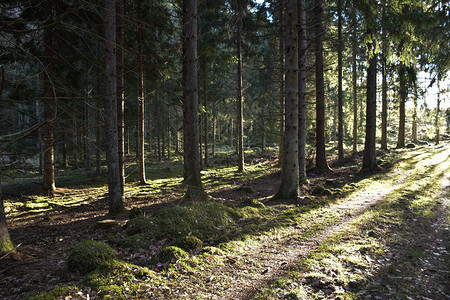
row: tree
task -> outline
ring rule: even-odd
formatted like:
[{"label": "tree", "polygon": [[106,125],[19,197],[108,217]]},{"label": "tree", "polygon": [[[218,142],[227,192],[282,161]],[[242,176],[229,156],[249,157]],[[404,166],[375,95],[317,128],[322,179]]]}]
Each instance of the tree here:
[{"label": "tree", "polygon": [[343,102],[342,79],[343,81],[342,70],[343,69],[342,62],[342,53],[343,49],[342,44],[342,0],[337,0],[338,25],[338,42],[337,40],[338,46],[338,157],[341,161],[344,157],[344,115],[343,110],[344,106]]},{"label": "tree", "polygon": [[[384,25],[382,29],[382,51],[381,55],[382,79],[382,118],[381,129],[382,127],[381,134],[381,150],[388,150],[387,141],[387,119],[388,111],[387,113],[388,108],[387,97],[387,39],[386,26]],[[383,20],[384,18],[384,9],[383,11]]]},{"label": "tree", "polygon": [[285,77],[284,70],[284,28],[283,30],[284,22],[284,0],[278,0],[279,10],[279,70],[280,68],[279,88],[280,92],[279,93],[279,115],[280,119],[279,124],[279,151],[278,162],[281,166],[283,158],[283,143],[285,115],[284,100],[284,75]]},{"label": "tree", "polygon": [[3,200],[2,196],[1,185],[1,178],[0,181],[0,254],[6,253],[13,250],[14,246],[10,238],[7,226]]},{"label": "tree", "polygon": [[324,33],[323,26],[323,13],[322,0],[315,0],[314,14],[315,44],[315,66],[316,106],[316,167],[315,165],[316,170],[321,171],[330,170],[326,158],[325,131],[325,103],[324,80],[324,71],[323,48],[323,37]]},{"label": "tree", "polygon": [[118,150],[117,113],[117,95],[116,40],[116,0],[104,0],[105,39],[105,107],[107,130],[107,150],[108,182],[108,195],[109,213],[114,214],[124,210],[121,185]]},{"label": "tree", "polygon": [[353,153],[357,153],[358,125],[358,114],[357,91],[357,45],[358,41],[357,36],[357,24],[356,13],[352,11],[351,15],[352,19],[352,86],[353,120],[353,150],[352,148]]},{"label": "tree", "polygon": [[146,184],[145,161],[145,151],[144,147],[145,143],[144,134],[144,127],[145,121],[144,117],[145,115],[144,110],[145,106],[144,93],[143,82],[144,84],[143,69],[143,58],[142,49],[143,39],[142,35],[141,4],[141,0],[138,0],[138,78],[138,115],[138,152],[139,172],[140,184]]},{"label": "tree", "polygon": [[298,75],[299,79],[299,117],[298,115],[299,122],[298,127],[299,145],[298,150],[299,156],[298,160],[299,166],[299,179],[305,181],[306,179],[306,117],[307,109],[306,105],[307,85],[306,78],[307,80],[307,41],[306,4],[306,0],[300,0],[298,4],[299,18],[299,67],[298,65],[299,73]]},{"label": "tree", "polygon": [[286,12],[284,19],[285,37],[285,106],[286,110],[285,123],[285,127],[283,143],[284,154],[281,169],[281,184],[278,192],[277,197],[285,199],[294,198],[298,197],[299,191],[299,181],[298,152],[299,148],[298,143],[298,61],[298,12],[297,1],[293,0],[285,0]]},{"label": "tree", "polygon": [[185,178],[184,182],[187,186],[187,197],[195,197],[196,195],[203,194],[203,190],[200,172],[199,141],[198,110],[198,93],[197,70],[197,0],[185,0],[185,5],[184,38],[185,61],[183,65],[183,72],[185,76],[184,83],[183,113],[184,157],[184,166]]},{"label": "tree", "polygon": [[375,49],[375,43],[374,36],[375,30],[373,26],[369,23],[367,31],[367,35],[369,39],[367,43],[367,48],[369,63],[367,71],[366,104],[366,113],[365,144],[362,171],[373,171],[378,168],[376,158],[376,105],[377,69],[376,71],[377,59]]},{"label": "tree", "polygon": [[116,23],[116,37],[117,43],[116,51],[117,79],[117,111],[118,145],[119,168],[121,191],[123,197],[124,192],[125,179],[124,158],[124,61],[123,57],[124,39],[124,0],[117,0]]},{"label": "tree", "polygon": [[44,121],[45,125],[43,129],[44,167],[44,189],[50,192],[55,191],[54,160],[54,130],[55,108],[55,98],[52,79],[53,75],[53,30],[52,25],[53,21],[52,4],[50,0],[46,0],[44,3],[45,12],[48,17],[44,23],[44,59],[45,67],[43,79],[44,93]]},{"label": "tree", "polygon": [[398,75],[399,75],[400,86],[399,95],[400,96],[399,101],[399,124],[398,135],[397,148],[405,148],[405,134],[406,112],[406,107],[405,109],[407,94],[408,94],[407,87],[407,73],[406,68],[403,62],[401,62]]}]

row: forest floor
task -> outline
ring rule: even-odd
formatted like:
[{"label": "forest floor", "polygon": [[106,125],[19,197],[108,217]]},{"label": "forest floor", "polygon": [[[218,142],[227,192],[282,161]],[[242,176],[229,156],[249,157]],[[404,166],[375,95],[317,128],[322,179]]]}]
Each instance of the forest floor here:
[{"label": "forest floor", "polygon": [[[439,146],[427,146],[379,153],[380,171],[369,174],[358,173],[361,155],[354,155],[340,163],[334,162],[330,173],[308,173],[309,183],[302,187],[300,198],[288,201],[272,200],[279,186],[279,169],[274,155],[248,156],[246,173],[236,173],[228,156],[216,156],[213,167],[202,170],[202,178],[210,199],[199,205],[183,202],[184,187],[181,182],[181,165],[179,160],[148,166],[149,185],[139,186],[129,178],[125,193],[126,209],[141,208],[149,225],[157,222],[174,228],[143,227],[140,231],[132,232],[128,213],[113,217],[107,215],[107,191],[104,177],[86,175],[78,171],[60,172],[57,177],[57,192],[51,196],[36,193],[37,176],[28,173],[25,179],[7,182],[3,188],[10,234],[17,247],[18,255],[0,259],[0,299],[22,299],[38,294],[34,299],[89,299],[110,298],[139,299],[430,299],[450,299],[450,144],[444,143]],[[124,269],[85,276],[67,269],[67,258],[72,248],[80,242],[91,239],[105,242],[112,246]],[[156,262],[157,253],[171,241],[170,231],[174,235],[196,235],[203,240],[203,248],[189,251],[189,256],[166,263]],[[163,216],[189,221],[185,211],[205,210],[195,216],[204,217],[210,205],[214,211],[215,220],[207,220],[212,227],[195,227],[196,218],[184,234],[179,222],[167,223]],[[97,224],[105,219],[116,225],[105,229]],[[130,165],[127,172],[133,174],[134,166]],[[159,230],[169,236],[157,236]]]}]

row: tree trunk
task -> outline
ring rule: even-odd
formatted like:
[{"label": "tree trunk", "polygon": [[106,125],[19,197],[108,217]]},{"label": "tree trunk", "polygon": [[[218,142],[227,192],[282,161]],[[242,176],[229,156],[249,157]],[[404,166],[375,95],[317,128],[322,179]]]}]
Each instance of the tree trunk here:
[{"label": "tree trunk", "polygon": [[316,76],[315,80],[316,90],[316,167],[317,170],[329,170],[326,158],[325,129],[325,106],[324,83],[324,77],[323,46],[323,37],[324,33],[323,28],[323,15],[322,0],[315,0],[314,15],[315,39],[315,52],[316,62],[315,66]]},{"label": "tree trunk", "polygon": [[43,138],[44,160],[44,181],[43,186],[45,190],[51,192],[55,190],[54,161],[54,130],[55,108],[53,84],[52,80],[53,74],[53,49],[52,45],[53,37],[53,31],[52,24],[53,20],[52,3],[48,0],[44,2],[47,18],[44,29],[44,61],[45,67],[43,79],[44,93],[44,120],[45,124],[43,127]]},{"label": "tree trunk", "polygon": [[367,83],[366,106],[366,129],[365,144],[362,169],[365,171],[373,171],[377,169],[376,152],[376,99],[377,77],[376,79],[377,72],[376,68],[377,60],[375,52],[375,46],[373,41],[374,29],[369,27],[368,32],[371,40],[367,45],[369,61],[369,64],[367,72]]},{"label": "tree trunk", "polygon": [[238,12],[237,31],[237,56],[238,60],[237,69],[238,83],[237,90],[238,88],[237,95],[238,96],[237,103],[237,126],[238,136],[237,134],[238,142],[237,144],[238,148],[238,172],[243,172],[244,168],[244,152],[243,129],[243,107],[242,84],[242,79],[243,81],[242,74],[242,12],[240,11]]},{"label": "tree trunk", "polygon": [[199,155],[198,106],[197,58],[197,0],[185,0],[186,14],[184,25],[185,29],[184,44],[185,42],[185,72],[184,89],[183,110],[184,160],[185,183],[187,186],[187,196],[194,199],[198,196],[203,196],[203,189],[201,180]]},{"label": "tree trunk", "polygon": [[298,135],[299,145],[298,150],[299,156],[299,176],[300,180],[305,181],[306,179],[306,115],[307,111],[306,104],[306,95],[307,91],[306,87],[307,71],[307,49],[306,4],[306,0],[301,0],[298,2],[299,18],[299,66],[299,114]]},{"label": "tree trunk", "polygon": [[117,111],[117,94],[116,63],[116,17],[115,12],[116,8],[115,4],[116,0],[105,0],[104,19],[105,17],[105,40],[106,44],[105,49],[105,111],[107,127],[107,152],[108,178],[108,201],[110,214],[115,214],[124,210],[122,195],[118,152]]},{"label": "tree trunk", "polygon": [[387,94],[387,61],[386,63],[387,55],[387,45],[386,28],[383,27],[382,32],[382,55],[381,59],[382,59],[381,63],[382,67],[382,111],[381,116],[382,114],[381,135],[381,150],[388,150],[387,139],[387,118],[388,114],[387,109],[388,111]]},{"label": "tree trunk", "polygon": [[418,85],[417,78],[414,83],[414,97],[412,122],[412,140],[413,142],[417,142],[417,116],[418,98]]},{"label": "tree trunk", "polygon": [[342,42],[342,0],[337,0],[338,18],[338,157],[341,161],[344,157],[344,147],[343,143],[344,137],[344,122],[343,105],[344,107],[343,101],[342,80],[343,82],[342,73],[342,53],[343,49]]},{"label": "tree trunk", "polygon": [[280,119],[279,124],[279,153],[278,162],[281,167],[283,159],[283,144],[285,115],[284,98],[284,81],[285,77],[284,70],[284,50],[285,52],[284,45],[284,0],[279,0],[279,32],[279,63],[280,75],[279,90],[280,88],[279,96],[280,100],[279,107],[280,105],[279,116]]},{"label": "tree trunk", "polygon": [[352,12],[352,21],[353,25],[352,34],[352,75],[353,111],[353,153],[357,153],[357,143],[358,135],[357,137],[358,129],[358,114],[357,91],[357,42],[358,44],[357,35],[357,26],[356,15]]},{"label": "tree trunk", "polygon": [[125,180],[124,157],[124,61],[123,57],[124,37],[124,0],[117,0],[116,23],[116,35],[117,46],[116,51],[117,79],[117,114],[118,136],[118,145],[119,167],[120,180],[121,186],[120,185],[122,197],[124,193]]},{"label": "tree trunk", "polygon": [[435,143],[436,145],[440,143],[440,101],[441,103],[440,96],[440,82],[439,73],[437,76],[437,103],[435,120],[436,134],[435,139]]},{"label": "tree trunk", "polygon": [[0,180],[0,255],[4,253],[8,252],[14,249],[14,246],[10,238],[8,230],[6,221],[6,217],[2,195],[1,182],[1,177]]},{"label": "tree trunk", "polygon": [[144,147],[145,143],[144,132],[144,123],[145,121],[144,116],[145,114],[144,109],[145,105],[144,101],[143,76],[143,60],[142,47],[143,39],[142,35],[141,12],[140,5],[141,7],[141,0],[139,0],[138,5],[138,69],[139,75],[138,98],[138,114],[139,118],[138,123],[138,154],[139,170],[140,184],[146,184],[145,161],[145,151]]},{"label": "tree trunk", "polygon": [[286,111],[285,130],[283,142],[284,153],[281,168],[281,185],[276,197],[285,199],[298,198],[299,190],[298,143],[298,54],[298,20],[297,1],[293,0],[286,0],[285,31],[285,85],[285,103]]},{"label": "tree trunk", "polygon": [[[97,175],[101,174],[101,163],[100,150],[102,145],[101,144],[101,128],[102,124],[101,117],[101,109],[102,105],[101,100],[102,98],[100,97],[101,91],[100,68],[99,66],[97,70],[98,72],[96,78],[96,153],[95,151],[96,159],[96,173]],[[100,47],[98,39],[97,40],[97,47],[96,51],[97,57],[97,61],[100,61],[100,53],[99,49]]]},{"label": "tree trunk", "polygon": [[403,62],[402,61],[399,71],[400,88],[399,92],[400,96],[399,101],[399,130],[398,135],[397,148],[404,148],[405,146],[405,123],[406,119],[405,112],[405,105],[407,96],[406,75],[406,69]]},{"label": "tree trunk", "polygon": [[85,164],[85,169],[88,173],[91,169],[90,162],[89,140],[89,93],[87,93],[86,96],[84,104],[83,125],[83,143],[84,151],[83,149],[84,154]]}]

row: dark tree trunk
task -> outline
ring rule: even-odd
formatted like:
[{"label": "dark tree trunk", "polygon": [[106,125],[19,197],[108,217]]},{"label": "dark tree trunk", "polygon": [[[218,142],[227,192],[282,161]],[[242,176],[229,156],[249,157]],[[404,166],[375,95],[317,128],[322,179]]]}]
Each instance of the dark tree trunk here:
[{"label": "dark tree trunk", "polygon": [[367,72],[367,83],[366,106],[366,131],[362,170],[367,171],[373,171],[377,169],[376,152],[376,94],[377,80],[376,76],[377,72],[376,68],[377,60],[375,52],[375,46],[373,41],[374,29],[368,29],[368,34],[372,40],[368,44],[368,48],[369,64]]},{"label": "dark tree trunk", "polygon": [[[96,159],[96,173],[97,175],[101,174],[101,158],[100,153],[102,145],[101,144],[101,131],[102,123],[101,116],[102,98],[100,97],[101,91],[101,79],[100,81],[101,75],[100,68],[99,66],[97,70],[96,83],[96,147],[95,151]],[[97,39],[97,60],[100,61],[100,55],[99,51],[100,45]]]},{"label": "dark tree trunk", "polygon": [[54,130],[55,108],[53,84],[52,80],[53,74],[53,49],[52,45],[53,39],[53,30],[52,25],[53,21],[52,2],[47,0],[44,3],[47,16],[44,29],[44,61],[45,67],[43,79],[44,81],[44,120],[45,124],[43,127],[43,139],[44,161],[44,181],[43,186],[45,190],[51,192],[55,190],[54,161]]},{"label": "dark tree trunk", "polygon": [[122,195],[120,174],[118,150],[117,113],[117,101],[116,56],[116,17],[115,13],[116,7],[116,0],[105,0],[105,40],[106,44],[105,51],[105,111],[107,126],[107,152],[108,178],[108,201],[110,214],[115,214],[124,210]]},{"label": "dark tree trunk", "polygon": [[342,53],[343,49],[342,42],[342,0],[337,0],[338,18],[338,157],[341,161],[344,157],[344,146],[343,142],[344,138],[344,122],[343,105],[344,107],[343,101],[342,80],[343,82],[342,73]]},{"label": "dark tree trunk", "polygon": [[401,65],[399,71],[400,88],[399,95],[400,96],[399,103],[399,130],[398,135],[397,148],[404,148],[405,146],[405,126],[406,120],[405,111],[405,107],[407,95],[406,78],[406,69],[403,62]]},{"label": "dark tree trunk", "polygon": [[281,166],[283,159],[283,143],[285,115],[285,110],[284,103],[285,105],[284,92],[284,80],[285,76],[284,69],[284,58],[285,60],[284,53],[285,49],[284,48],[284,0],[279,0],[279,34],[279,67],[280,71],[279,86],[280,91],[279,92],[279,99],[280,97],[279,104],[279,119],[280,117],[279,126],[279,153],[278,162]]},{"label": "dark tree trunk", "polygon": [[118,136],[118,146],[119,166],[119,170],[121,186],[121,192],[123,197],[124,192],[125,180],[124,157],[124,61],[123,57],[124,37],[124,0],[117,0],[116,10],[116,40],[117,45],[116,49],[117,81],[117,114]]},{"label": "dark tree trunk", "polygon": [[353,28],[352,33],[352,82],[353,114],[353,150],[352,148],[353,153],[357,153],[357,142],[358,136],[357,138],[358,128],[358,114],[357,91],[357,41],[358,43],[357,36],[357,27],[356,16],[353,12],[352,17]]},{"label": "dark tree trunk", "polygon": [[1,181],[1,177],[0,179],[0,255],[4,253],[6,253],[14,249],[14,246],[10,238],[7,226],[3,200],[2,196]]},{"label": "dark tree trunk", "polygon": [[143,40],[142,33],[141,14],[140,16],[141,8],[140,10],[141,0],[139,0],[138,7],[138,61],[139,82],[138,91],[138,117],[139,115],[138,124],[138,154],[139,170],[140,184],[146,184],[145,161],[145,151],[144,147],[145,143],[144,132],[145,134],[144,125],[145,120],[144,116],[145,114],[144,110],[145,106],[143,82],[143,61],[142,46]]},{"label": "dark tree trunk", "polygon": [[306,0],[301,0],[298,2],[299,18],[299,71],[299,117],[298,133],[299,139],[299,176],[300,180],[305,181],[306,179],[306,115],[307,111],[306,104],[306,97],[307,89],[306,91],[307,67],[307,45],[306,4]]},{"label": "dark tree trunk", "polygon": [[242,12],[239,10],[238,15],[237,27],[238,25],[237,34],[237,56],[238,60],[237,69],[237,79],[238,83],[237,90],[237,127],[238,135],[237,133],[238,143],[237,142],[238,149],[238,172],[243,172],[244,168],[244,152],[243,129],[243,107],[242,84],[243,79],[242,74]]},{"label": "dark tree trunk", "polygon": [[381,59],[382,71],[382,111],[381,116],[382,114],[381,135],[381,150],[388,150],[387,139],[387,118],[388,114],[387,91],[387,61],[386,63],[387,55],[387,43],[386,30],[387,29],[383,28],[382,35],[382,55]]},{"label": "dark tree trunk", "polygon": [[85,100],[84,104],[83,125],[83,143],[84,151],[83,149],[84,155],[85,165],[85,169],[88,173],[91,169],[90,162],[89,140],[89,94],[87,94]]},{"label": "dark tree trunk", "polygon": [[326,158],[325,129],[325,104],[324,81],[324,72],[323,49],[323,37],[324,33],[323,28],[323,15],[322,0],[315,0],[314,15],[315,38],[316,76],[315,80],[316,90],[316,167],[317,170],[329,170]]},{"label": "dark tree trunk", "polygon": [[293,0],[285,0],[286,5],[285,26],[285,99],[286,114],[285,129],[283,144],[284,153],[281,168],[281,185],[276,197],[286,199],[293,198],[297,198],[299,193],[298,141],[298,27],[298,20],[297,1]]},{"label": "dark tree trunk", "polygon": [[197,70],[197,0],[185,0],[186,14],[184,25],[185,29],[184,41],[185,45],[185,63],[184,65],[185,71],[183,108],[184,160],[185,183],[187,186],[187,196],[193,198],[204,194],[203,190],[200,173],[199,145],[198,114],[198,93]]}]

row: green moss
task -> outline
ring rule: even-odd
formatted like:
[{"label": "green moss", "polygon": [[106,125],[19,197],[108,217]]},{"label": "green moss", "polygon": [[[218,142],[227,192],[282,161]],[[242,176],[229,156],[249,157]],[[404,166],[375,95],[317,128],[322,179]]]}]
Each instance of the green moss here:
[{"label": "green moss", "polygon": [[77,244],[71,251],[68,257],[67,263],[70,270],[79,272],[83,274],[86,274],[96,269],[100,265],[104,263],[115,259],[116,257],[113,249],[104,243],[98,241],[90,240]]},{"label": "green moss", "polygon": [[187,252],[180,248],[175,246],[170,246],[163,248],[156,256],[155,261],[163,263],[173,262],[180,259],[186,258],[189,256]]},{"label": "green moss", "polygon": [[34,295],[28,298],[28,300],[48,300],[67,299],[64,297],[73,297],[73,299],[77,299],[79,289],[75,286],[68,286],[64,287],[60,287],[53,290],[49,292],[45,292]]},{"label": "green moss", "polygon": [[144,216],[144,215],[143,211],[139,208],[135,208],[137,207],[133,208],[132,208],[129,213],[129,218],[130,220],[135,218],[138,217]]},{"label": "green moss", "polygon": [[8,252],[13,250],[14,249],[14,245],[9,237],[7,237],[7,239],[3,241],[0,241],[0,254]]},{"label": "green moss", "polygon": [[170,246],[175,246],[180,248],[186,251],[194,250],[200,248],[201,248],[202,244],[201,240],[194,236],[185,236],[180,238],[179,238],[172,242]]},{"label": "green moss", "polygon": [[208,247],[204,247],[199,251],[203,254],[216,255],[222,255],[226,254],[220,249],[216,247],[209,246]]},{"label": "green moss", "polygon": [[145,249],[149,247],[151,243],[151,242],[147,237],[142,234],[133,234],[135,235],[128,236],[122,239],[118,240],[117,244],[122,247],[129,248],[138,248]]},{"label": "green moss", "polygon": [[265,208],[265,205],[261,202],[257,200],[253,199],[247,199],[249,200],[245,200],[242,204],[244,206],[249,206],[257,208]]}]

